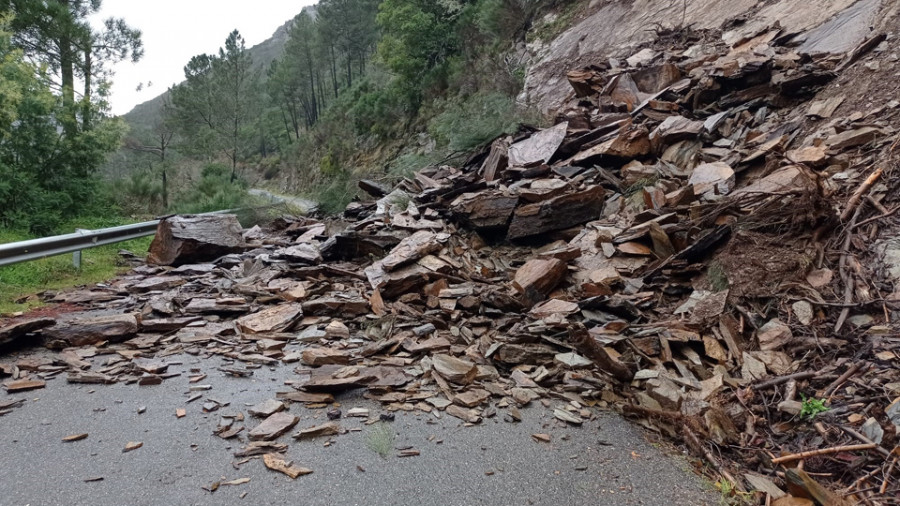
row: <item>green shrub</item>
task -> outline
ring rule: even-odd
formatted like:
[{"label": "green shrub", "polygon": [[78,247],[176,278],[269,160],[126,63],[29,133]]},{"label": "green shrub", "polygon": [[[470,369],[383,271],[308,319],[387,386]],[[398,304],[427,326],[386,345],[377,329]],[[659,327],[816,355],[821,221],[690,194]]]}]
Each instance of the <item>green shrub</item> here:
[{"label": "green shrub", "polygon": [[491,92],[489,93],[478,93],[466,98],[448,100],[442,104],[442,111],[429,122],[428,131],[440,144],[454,151],[465,151],[481,146],[501,135],[515,132],[521,121],[521,117],[517,109],[514,98],[500,93]]},{"label": "green shrub", "polygon": [[247,191],[247,184],[242,180],[231,181],[231,170],[228,166],[218,163],[212,163],[205,166],[202,170],[200,179],[195,186],[179,196],[172,207],[175,213],[192,214],[245,207],[250,201]]},{"label": "green shrub", "polygon": [[353,201],[358,192],[357,185],[358,180],[345,174],[340,174],[338,176],[319,184],[310,190],[307,194],[308,198],[319,203],[320,210],[329,215],[336,215],[342,213],[348,204]]}]

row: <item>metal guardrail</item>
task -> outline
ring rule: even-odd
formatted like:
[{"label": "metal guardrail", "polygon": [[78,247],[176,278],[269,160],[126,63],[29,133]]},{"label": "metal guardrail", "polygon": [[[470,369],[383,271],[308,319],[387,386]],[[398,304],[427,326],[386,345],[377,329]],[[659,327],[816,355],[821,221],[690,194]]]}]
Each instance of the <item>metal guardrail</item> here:
[{"label": "metal guardrail", "polygon": [[96,230],[88,230],[67,234],[4,244],[0,245],[0,266],[10,265],[22,262],[31,261],[53,256],[125,241],[155,234],[159,220],[145,222]]},{"label": "metal guardrail", "polygon": [[[80,230],[73,233],[4,244],[0,244],[0,267],[49,257],[67,253],[75,253],[73,260],[76,267],[80,267],[80,254],[82,250],[130,240],[155,234],[160,219],[133,224],[94,230]],[[203,214],[215,214],[230,213],[240,211],[240,209],[219,211]]]}]

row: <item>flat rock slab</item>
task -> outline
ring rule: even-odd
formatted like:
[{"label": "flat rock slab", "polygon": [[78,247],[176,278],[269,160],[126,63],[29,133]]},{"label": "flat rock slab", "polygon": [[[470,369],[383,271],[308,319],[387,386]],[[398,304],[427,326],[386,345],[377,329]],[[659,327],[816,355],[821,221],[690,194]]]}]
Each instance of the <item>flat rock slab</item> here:
[{"label": "flat rock slab", "polygon": [[310,348],[302,351],[301,356],[301,362],[310,366],[333,365],[347,365],[350,361],[350,357],[343,352],[330,348]]},{"label": "flat rock slab", "polygon": [[303,314],[302,305],[293,303],[288,303],[265,309],[253,314],[242,317],[236,320],[236,324],[243,332],[256,334],[261,333],[281,332],[286,330],[298,320]]},{"label": "flat rock slab", "polygon": [[565,138],[567,132],[568,122],[563,122],[551,128],[545,129],[535,133],[531,137],[511,145],[508,152],[509,166],[525,166],[537,163],[547,163],[553,156]]},{"label": "flat rock slab", "polygon": [[469,384],[474,380],[477,374],[477,366],[472,362],[449,355],[433,355],[432,366],[436,372],[449,381],[459,384]]},{"label": "flat rock slab", "polygon": [[283,402],[273,399],[268,399],[248,409],[248,413],[255,417],[266,418],[278,412],[282,411],[285,407]]},{"label": "flat rock slab", "polygon": [[126,314],[77,318],[42,330],[43,334],[50,339],[48,347],[59,349],[71,346],[84,346],[96,344],[105,341],[120,342],[137,333],[139,328],[138,323],[134,315]]},{"label": "flat rock slab", "polygon": [[8,393],[13,393],[43,388],[46,386],[46,382],[41,380],[20,380],[3,383]]},{"label": "flat rock slab", "polygon": [[297,440],[310,439],[317,437],[336,435],[342,432],[341,426],[335,422],[328,422],[323,424],[303,429],[292,436]]},{"label": "flat rock slab", "polygon": [[0,326],[0,347],[15,341],[28,334],[53,325],[57,322],[54,318],[34,318],[12,322]]},{"label": "flat rock slab", "polygon": [[507,237],[510,241],[536,236],[550,231],[561,230],[585,223],[600,217],[604,202],[603,198],[605,193],[602,187],[595,186],[582,191],[561,196],[537,203],[525,205],[516,209],[508,230]]},{"label": "flat rock slab", "polygon": [[254,441],[267,440],[273,440],[286,433],[299,422],[299,417],[285,412],[279,412],[273,414],[265,419],[262,423],[249,432],[249,438]]},{"label": "flat rock slab", "polygon": [[512,284],[514,289],[524,296],[532,305],[544,299],[565,277],[567,270],[566,263],[555,258],[544,259],[539,258],[530,260],[517,270]]}]

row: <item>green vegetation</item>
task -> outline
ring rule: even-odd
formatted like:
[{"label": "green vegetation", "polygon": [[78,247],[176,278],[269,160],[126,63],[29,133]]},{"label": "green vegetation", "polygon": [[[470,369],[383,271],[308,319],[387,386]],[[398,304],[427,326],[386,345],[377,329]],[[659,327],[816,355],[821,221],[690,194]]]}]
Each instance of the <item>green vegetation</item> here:
[{"label": "green vegetation", "polygon": [[802,404],[801,406],[800,417],[811,421],[819,414],[827,411],[830,409],[825,406],[825,399],[807,398],[805,395],[801,394]]},{"label": "green vegetation", "polygon": [[[35,261],[0,267],[0,315],[23,311],[42,304],[41,300],[33,295],[48,290],[55,290],[75,286],[86,285],[107,280],[128,268],[122,263],[117,251],[125,249],[141,257],[147,253],[151,238],[147,237],[126,242],[89,249],[82,252],[82,267],[79,271],[73,266],[71,253]],[[67,225],[72,232],[77,228],[100,228],[124,224],[120,222],[95,220],[79,221]],[[22,232],[3,230],[0,234],[0,243],[31,239],[32,235]]]},{"label": "green vegetation", "polygon": [[[254,205],[245,190],[265,183],[277,192],[303,193],[320,202],[324,212],[338,213],[359,194],[356,183],[362,178],[397,179],[431,164],[456,163],[500,135],[515,133],[522,124],[539,121],[515,102],[524,80],[524,67],[518,50],[532,24],[550,11],[560,11],[564,21],[577,2],[562,0],[326,0],[301,12],[263,45],[248,49],[238,30],[223,35],[224,44],[216,53],[196,55],[184,64],[185,80],[126,117],[129,123],[109,116],[108,95],[111,64],[125,60],[137,61],[143,54],[141,34],[119,19],[110,19],[97,30],[87,20],[99,11],[103,0],[0,0],[0,226],[12,232],[5,239],[70,232],[72,217],[107,216],[125,222],[176,212],[192,213]],[[78,283],[103,270],[65,274],[67,261],[63,258],[5,271],[10,294],[69,281]],[[113,258],[96,262],[112,274]]]},{"label": "green vegetation", "polygon": [[717,292],[725,291],[729,286],[729,282],[726,271],[720,263],[713,261],[710,264],[707,270],[707,278],[712,289]]},{"label": "green vegetation", "polygon": [[[538,123],[537,118],[517,105],[515,99],[524,81],[524,67],[511,49],[523,41],[529,25],[543,11],[558,8],[559,0],[321,0],[317,6],[306,8],[286,26],[282,52],[270,62],[256,57],[255,49],[246,49],[238,32],[232,32],[217,55],[196,55],[185,65],[185,81],[171,89],[153,116],[140,109],[145,121],[129,133],[128,150],[116,164],[144,174],[122,191],[155,213],[182,210],[161,181],[181,180],[179,187],[203,184],[200,167],[219,160],[231,166],[230,183],[247,186],[244,181],[264,180],[281,190],[315,196],[326,212],[338,212],[358,194],[354,183],[361,177],[398,177],[484,145],[500,135],[514,133],[522,123]],[[171,147],[164,146],[163,132],[172,132]],[[160,155],[169,152],[165,162]]]},{"label": "green vegetation", "polygon": [[390,425],[383,423],[378,423],[371,426],[367,433],[365,442],[366,447],[380,456],[385,459],[389,456],[394,446],[395,435]]},{"label": "green vegetation", "polygon": [[0,149],[0,225],[14,229],[25,229],[36,234],[46,234],[57,229],[67,217],[81,215],[99,215],[102,195],[95,173],[107,154],[117,148],[124,129],[122,122],[108,117],[107,101],[109,65],[125,59],[136,61],[143,55],[139,31],[131,29],[120,19],[108,19],[102,30],[94,30],[86,19],[100,10],[100,0],[0,0]]},{"label": "green vegetation", "polygon": [[569,2],[560,12],[552,16],[552,18],[540,24],[528,37],[529,41],[541,40],[547,42],[552,41],[555,37],[559,35],[567,28],[572,25],[575,17],[586,2],[582,0]]}]

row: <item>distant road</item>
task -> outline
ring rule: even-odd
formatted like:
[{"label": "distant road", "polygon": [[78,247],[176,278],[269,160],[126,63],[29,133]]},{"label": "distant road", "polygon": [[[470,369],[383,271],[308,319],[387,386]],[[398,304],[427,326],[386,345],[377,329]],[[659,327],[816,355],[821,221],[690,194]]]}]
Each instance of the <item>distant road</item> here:
[{"label": "distant road", "polygon": [[308,214],[314,211],[318,208],[318,204],[314,201],[294,196],[289,196],[272,193],[266,190],[258,189],[251,189],[247,192],[252,195],[261,197],[275,203],[279,203],[283,202],[299,208],[304,214]]}]

